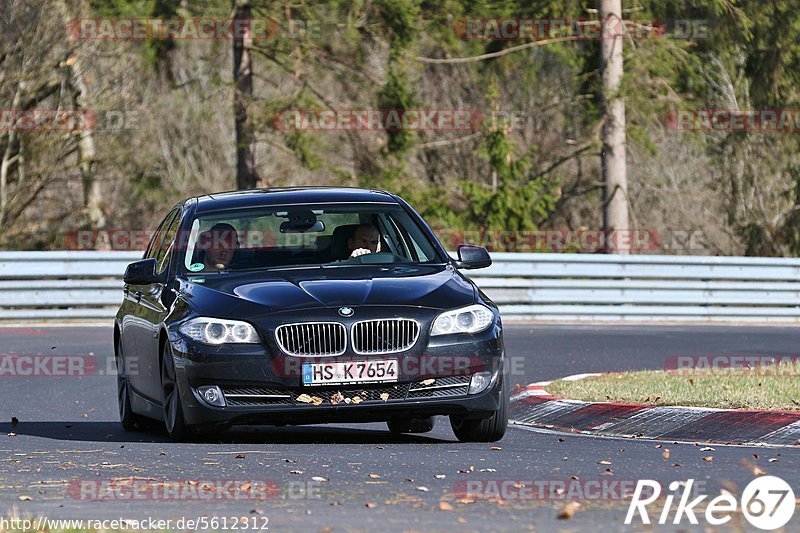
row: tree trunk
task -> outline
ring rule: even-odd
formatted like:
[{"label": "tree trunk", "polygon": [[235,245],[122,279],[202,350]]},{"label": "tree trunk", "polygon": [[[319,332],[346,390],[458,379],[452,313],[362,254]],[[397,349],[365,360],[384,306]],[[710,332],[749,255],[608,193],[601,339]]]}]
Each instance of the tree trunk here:
[{"label": "tree trunk", "polygon": [[[17,134],[12,127],[7,134],[6,144],[3,157],[0,163],[0,229],[4,227],[8,205],[9,191],[10,181],[9,176],[13,164],[18,161],[19,155],[18,151]],[[21,93],[19,85],[13,98],[12,109],[17,109],[21,101]]]},{"label": "tree trunk", "polygon": [[630,250],[629,243],[629,224],[626,161],[626,137],[625,104],[619,93],[623,74],[623,50],[624,30],[621,9],[621,0],[599,0],[600,7],[599,11],[603,29],[601,33],[601,44],[602,99],[605,115],[602,136],[603,145],[601,155],[604,186],[603,193],[603,221],[606,238],[606,253],[628,254]]},{"label": "tree trunk", "polygon": [[[87,122],[78,132],[79,137],[78,146],[79,168],[83,184],[84,204],[89,220],[93,228],[103,228],[106,223],[103,207],[103,198],[100,183],[96,178],[94,170],[96,158],[96,146],[93,128],[93,124]],[[71,67],[71,83],[74,87],[73,98],[73,107],[77,110],[87,112],[86,99],[88,88],[84,81],[84,72],[82,68],[82,62],[78,58],[75,50]]]},{"label": "tree trunk", "polygon": [[[83,188],[83,204],[90,223],[93,228],[101,228],[107,225],[103,206],[104,201],[100,184],[96,177],[94,169],[97,156],[94,129],[94,124],[90,121],[85,121],[78,133],[78,162]],[[69,73],[67,83],[71,89],[73,109],[77,112],[92,113],[88,105],[89,90],[85,80],[86,72],[81,56],[80,43],[72,48],[71,53],[66,63]],[[64,0],[58,3],[62,18],[67,25],[70,20],[69,7]]]},{"label": "tree trunk", "polygon": [[[255,137],[252,124],[248,120],[248,114],[247,105],[252,101],[253,91],[252,68],[252,58],[251,49],[253,44],[252,29],[248,29],[242,39],[233,39],[233,76],[235,88],[234,103],[237,166],[236,171],[236,189],[251,189],[258,186],[259,177],[256,169],[254,153]],[[233,19],[251,19],[252,7],[249,0],[233,0],[234,10]]]}]

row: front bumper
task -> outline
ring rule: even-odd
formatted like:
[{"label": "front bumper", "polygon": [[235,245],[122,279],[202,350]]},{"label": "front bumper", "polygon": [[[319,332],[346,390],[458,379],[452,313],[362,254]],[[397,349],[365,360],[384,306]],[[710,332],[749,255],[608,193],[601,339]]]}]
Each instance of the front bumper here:
[{"label": "front bumper", "polygon": [[[305,424],[336,422],[377,422],[402,417],[422,417],[438,415],[456,415],[471,418],[487,418],[500,408],[503,391],[502,369],[505,364],[501,327],[496,325],[477,335],[456,335],[437,338],[408,353],[372,356],[349,353],[334,357],[314,358],[286,356],[261,345],[208,346],[193,342],[173,331],[170,341],[186,424],[196,426],[224,426],[236,424]],[[384,360],[389,358],[398,360],[398,382],[373,384],[310,386],[302,384],[302,363],[309,362]],[[226,407],[216,407],[203,400],[197,389],[203,386],[219,386],[226,400]],[[491,371],[493,376],[490,385],[480,394],[467,394],[473,373]],[[313,397],[319,405],[303,402]]]}]

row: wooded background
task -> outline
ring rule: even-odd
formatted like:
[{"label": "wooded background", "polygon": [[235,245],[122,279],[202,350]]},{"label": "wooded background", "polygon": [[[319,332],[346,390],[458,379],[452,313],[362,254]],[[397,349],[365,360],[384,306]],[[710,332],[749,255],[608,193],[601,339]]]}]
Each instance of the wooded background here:
[{"label": "wooded background", "polygon": [[[0,0],[0,110],[89,110],[97,116],[96,127],[73,131],[0,127],[0,249],[63,249],[70,231],[102,228],[151,229],[171,205],[187,196],[237,188],[237,113],[240,139],[253,148],[248,168],[257,186],[334,185],[386,188],[402,195],[442,232],[602,228],[600,43],[595,39],[542,42],[463,37],[465,19],[596,19],[598,2],[563,0],[445,0],[195,1],[161,0]],[[628,197],[631,227],[660,234],[668,244],[660,253],[785,256],[800,255],[800,131],[675,131],[665,119],[677,110],[800,109],[800,6],[793,0],[622,1],[624,18],[665,23],[664,35],[626,40],[621,98],[626,102]],[[280,29],[273,38],[247,42],[227,40],[111,40],[70,38],[70,21],[83,18],[237,18],[244,10],[253,18],[272,18]],[[276,127],[283,111],[299,110],[470,109],[484,117],[476,131],[294,131]],[[235,47],[251,60],[252,89],[234,79]],[[695,21],[707,31],[686,35],[670,31],[674,21]],[[682,235],[703,236],[682,243]]]}]

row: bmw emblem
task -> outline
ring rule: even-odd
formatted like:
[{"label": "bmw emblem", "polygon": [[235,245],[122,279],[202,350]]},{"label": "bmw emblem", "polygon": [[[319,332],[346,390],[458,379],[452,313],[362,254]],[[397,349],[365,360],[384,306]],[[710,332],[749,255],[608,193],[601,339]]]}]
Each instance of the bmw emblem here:
[{"label": "bmw emblem", "polygon": [[345,317],[349,317],[353,315],[354,314],[354,310],[352,308],[348,307],[340,307],[338,311],[341,316]]}]

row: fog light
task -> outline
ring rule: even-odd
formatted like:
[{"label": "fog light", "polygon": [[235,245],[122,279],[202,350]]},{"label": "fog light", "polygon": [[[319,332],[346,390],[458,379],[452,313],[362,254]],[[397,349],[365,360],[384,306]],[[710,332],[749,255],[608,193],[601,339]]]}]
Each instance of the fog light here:
[{"label": "fog light", "polygon": [[206,386],[198,388],[198,391],[205,402],[211,405],[216,406],[223,407],[226,405],[224,397],[221,391],[218,386]]},{"label": "fog light", "polygon": [[468,394],[477,394],[485,390],[489,385],[491,381],[492,373],[493,372],[487,371],[474,374],[471,379]]}]

